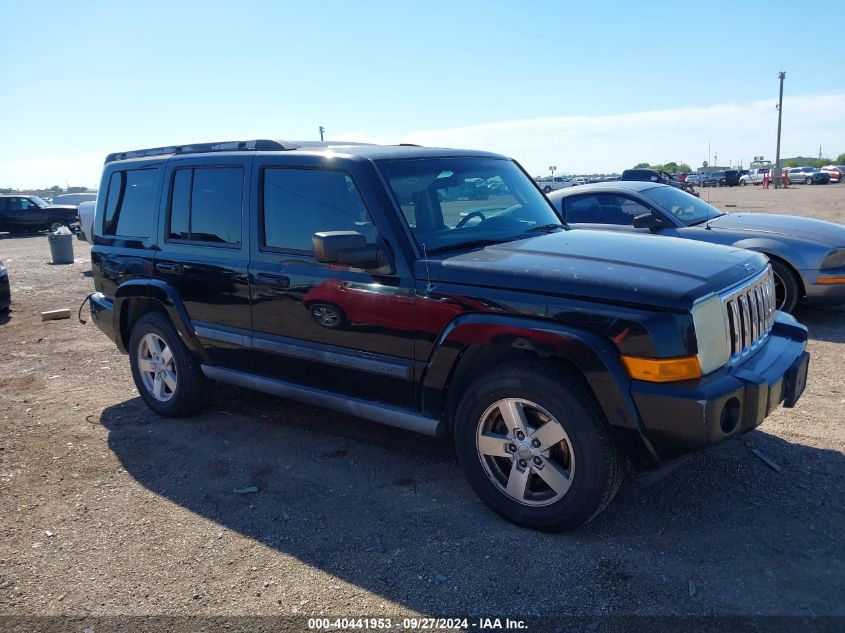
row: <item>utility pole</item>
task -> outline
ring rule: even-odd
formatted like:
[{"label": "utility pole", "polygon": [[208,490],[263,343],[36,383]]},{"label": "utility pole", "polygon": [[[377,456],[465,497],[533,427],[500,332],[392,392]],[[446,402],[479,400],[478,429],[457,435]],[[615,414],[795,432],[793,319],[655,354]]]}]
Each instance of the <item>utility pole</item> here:
[{"label": "utility pole", "polygon": [[324,132],[325,130],[323,126],[321,125],[319,126],[320,140],[323,141],[324,141]]},{"label": "utility pole", "polygon": [[774,178],[780,178],[782,175],[782,170],[780,164],[781,129],[782,123],[783,84],[785,77],[785,71],[779,71],[778,76],[780,86],[779,90],[778,115],[777,140],[776,147],[776,159],[774,173]]}]

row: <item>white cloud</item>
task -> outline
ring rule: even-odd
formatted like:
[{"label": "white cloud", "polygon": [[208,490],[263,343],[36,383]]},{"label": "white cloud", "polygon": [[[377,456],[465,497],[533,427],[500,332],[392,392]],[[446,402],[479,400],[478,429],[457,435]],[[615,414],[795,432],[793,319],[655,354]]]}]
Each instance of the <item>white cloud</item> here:
[{"label": "white cloud", "polygon": [[[602,173],[622,170],[642,161],[657,163],[669,161],[686,162],[695,167],[707,160],[708,142],[720,165],[735,164],[742,159],[746,166],[755,155],[762,155],[774,160],[777,124],[776,99],[739,104],[724,104],[603,116],[579,116],[551,117],[506,121],[447,129],[400,131],[389,134],[345,134],[343,138],[385,143],[409,142],[423,145],[483,149],[502,153],[517,158],[531,173],[546,173],[549,165],[556,165],[564,173]],[[820,143],[825,154],[835,156],[845,151],[845,94],[785,98],[781,156],[817,155]]]},{"label": "white cloud", "polygon": [[[601,116],[567,116],[505,121],[446,129],[392,130],[376,133],[356,132],[341,134],[335,138],[384,143],[410,142],[423,145],[491,150],[517,158],[532,174],[545,174],[549,165],[555,165],[563,173],[603,173],[622,170],[642,161],[657,163],[669,161],[686,162],[695,167],[707,158],[708,141],[720,165],[743,160],[746,166],[754,155],[763,155],[774,160],[777,121],[776,98],[741,104],[726,104]],[[845,150],[845,94],[787,97],[784,104],[782,156],[816,156],[820,143],[826,155],[835,157]],[[93,152],[46,155],[26,155],[0,161],[0,187],[32,188],[66,184],[93,187],[98,186],[104,157],[119,148],[109,147]],[[233,135],[211,129],[206,136],[212,140]]]}]

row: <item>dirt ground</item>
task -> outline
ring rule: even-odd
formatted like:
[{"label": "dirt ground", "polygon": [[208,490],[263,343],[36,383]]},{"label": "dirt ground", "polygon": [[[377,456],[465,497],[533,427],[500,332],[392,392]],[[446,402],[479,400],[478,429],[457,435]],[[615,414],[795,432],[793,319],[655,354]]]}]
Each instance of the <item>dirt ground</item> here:
[{"label": "dirt ground", "polygon": [[[797,315],[810,328],[811,371],[807,390],[795,410],[777,410],[757,431],[696,455],[659,481],[629,480],[604,514],[572,534],[539,534],[506,523],[486,509],[466,485],[449,442],[431,439],[292,402],[226,387],[218,388],[204,413],[183,421],[158,418],[142,404],[131,380],[128,361],[93,324],[80,325],[75,313],[84,296],[93,290],[88,245],[75,241],[76,263],[51,267],[47,237],[0,237],[0,256],[8,261],[14,304],[0,324],[0,615],[230,614],[433,615],[712,615],[749,614],[845,615],[845,434],[842,423],[845,406],[845,310],[803,310]],[[702,190],[720,208],[797,214],[845,223],[845,184],[762,191],[754,187]],[[41,322],[40,311],[68,307],[75,312],[70,320]],[[758,448],[778,467],[776,471],[751,452]],[[259,492],[239,495],[236,490],[252,486]]]}]

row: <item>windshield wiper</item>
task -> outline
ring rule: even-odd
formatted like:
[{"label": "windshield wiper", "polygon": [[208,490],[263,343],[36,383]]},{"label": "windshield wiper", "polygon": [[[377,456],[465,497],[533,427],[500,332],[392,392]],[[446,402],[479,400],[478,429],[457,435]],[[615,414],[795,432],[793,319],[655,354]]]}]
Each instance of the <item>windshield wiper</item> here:
[{"label": "windshield wiper", "polygon": [[546,233],[550,233],[556,230],[563,230],[565,225],[559,224],[551,224],[539,225],[526,230],[523,234],[539,233],[541,232]]},{"label": "windshield wiper", "polygon": [[502,242],[510,240],[502,239],[475,239],[437,247],[431,249],[427,249],[428,254],[466,248],[485,246],[502,243]]}]

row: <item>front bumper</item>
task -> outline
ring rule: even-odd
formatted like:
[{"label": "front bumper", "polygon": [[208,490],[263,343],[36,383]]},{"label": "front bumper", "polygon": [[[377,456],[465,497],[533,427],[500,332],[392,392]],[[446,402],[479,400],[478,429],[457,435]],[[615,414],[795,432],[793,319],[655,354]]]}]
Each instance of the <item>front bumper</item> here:
[{"label": "front bumper", "polygon": [[116,342],[116,333],[114,325],[114,308],[112,300],[101,293],[97,292],[90,296],[90,312],[93,321],[101,331],[109,337],[112,341]]},{"label": "front bumper", "polygon": [[833,283],[823,284],[817,283],[817,279],[834,276],[841,279],[842,274],[837,274],[841,269],[832,272],[828,271],[821,272],[817,269],[799,271],[803,285],[805,289],[805,303],[812,305],[828,305],[845,304],[845,283]]},{"label": "front bumper", "polygon": [[806,351],[807,329],[788,315],[778,312],[769,339],[760,351],[740,365],[720,370],[698,380],[663,384],[635,381],[631,383],[632,396],[644,425],[646,433],[661,461],[668,461],[754,429],[782,402],[786,408],[794,405],[805,387],[809,355]]}]

